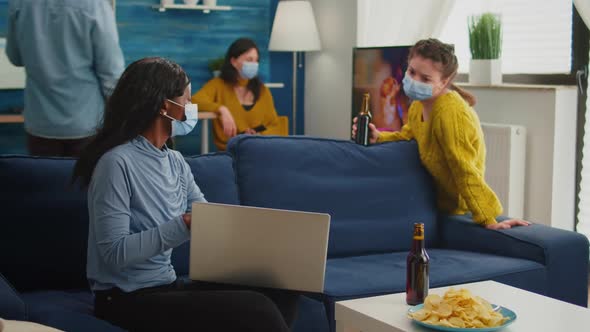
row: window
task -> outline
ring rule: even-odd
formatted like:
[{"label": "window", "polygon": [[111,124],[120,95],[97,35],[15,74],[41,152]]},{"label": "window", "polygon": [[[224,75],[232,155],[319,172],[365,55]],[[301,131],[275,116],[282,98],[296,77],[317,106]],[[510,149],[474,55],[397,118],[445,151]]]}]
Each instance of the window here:
[{"label": "window", "polygon": [[468,73],[470,56],[467,22],[469,16],[486,12],[492,12],[500,14],[502,18],[503,31],[502,68],[504,74],[567,74],[571,73],[572,51],[572,2],[561,0],[497,0],[493,1],[477,0],[456,0],[445,25],[440,35],[440,39],[448,43],[454,44],[459,61],[459,72]]}]

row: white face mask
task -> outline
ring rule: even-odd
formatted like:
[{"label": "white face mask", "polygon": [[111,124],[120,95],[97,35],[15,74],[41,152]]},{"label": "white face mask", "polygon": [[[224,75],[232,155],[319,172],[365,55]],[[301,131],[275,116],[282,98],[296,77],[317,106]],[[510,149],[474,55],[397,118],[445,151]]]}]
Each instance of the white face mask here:
[{"label": "white face mask", "polygon": [[259,63],[257,62],[256,62],[247,61],[243,62],[242,67],[240,71],[240,75],[244,78],[247,79],[251,79],[257,76],[258,75]]},{"label": "white face mask", "polygon": [[[162,115],[168,118],[172,121],[172,128],[171,137],[186,135],[192,131],[195,127],[198,121],[198,108],[197,104],[188,103],[184,105],[186,120],[182,121],[171,117],[166,114]],[[183,106],[169,99],[166,99],[172,103],[182,107]]]}]

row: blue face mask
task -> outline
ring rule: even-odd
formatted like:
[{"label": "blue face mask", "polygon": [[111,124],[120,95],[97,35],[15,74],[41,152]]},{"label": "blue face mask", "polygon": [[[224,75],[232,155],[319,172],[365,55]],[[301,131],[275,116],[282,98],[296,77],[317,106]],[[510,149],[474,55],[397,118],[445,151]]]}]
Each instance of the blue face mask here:
[{"label": "blue face mask", "polygon": [[[198,121],[198,108],[196,104],[189,103],[184,106],[186,120],[182,121],[173,118],[165,114],[162,114],[166,117],[172,120],[172,126],[171,137],[186,135],[192,131],[195,127]],[[182,107],[183,106],[169,99],[170,102]]]},{"label": "blue face mask", "polygon": [[251,79],[257,76],[259,67],[259,62],[254,62],[247,61],[243,62],[242,67],[240,71],[240,75],[244,78],[249,79]]},{"label": "blue face mask", "polygon": [[404,91],[406,95],[411,99],[420,101],[432,98],[433,94],[433,89],[432,85],[417,81],[411,78],[406,74],[402,82]]}]

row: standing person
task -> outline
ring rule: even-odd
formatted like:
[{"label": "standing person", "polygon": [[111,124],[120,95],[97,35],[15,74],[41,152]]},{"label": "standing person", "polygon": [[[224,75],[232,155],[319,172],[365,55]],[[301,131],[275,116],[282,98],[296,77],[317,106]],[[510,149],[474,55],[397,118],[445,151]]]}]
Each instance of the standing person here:
[{"label": "standing person", "polygon": [[218,118],[213,122],[214,136],[214,143],[219,150],[225,150],[228,140],[238,134],[288,135],[288,125],[281,126],[270,91],[262,82],[258,75],[259,59],[259,50],[253,40],[246,38],[240,38],[232,43],[226,53],[220,76],[209,81],[192,97],[193,103],[199,104],[199,110],[218,113]]},{"label": "standing person", "polygon": [[169,137],[188,134],[197,124],[199,114],[191,101],[190,81],[180,66],[162,58],[146,58],[133,63],[125,70],[107,103],[103,125],[82,154],[75,167],[73,178],[88,187],[89,228],[87,260],[87,276],[95,296],[95,316],[131,331],[235,331],[286,332],[294,319],[298,296],[290,292],[278,290],[252,290],[235,286],[200,283],[184,283],[177,277],[171,262],[172,250],[190,239],[192,202],[206,202],[205,198],[195,181],[189,166],[179,152],[168,149],[165,143]]},{"label": "standing person", "polygon": [[[485,162],[485,143],[479,119],[472,107],[475,103],[475,97],[466,91],[452,84],[458,70],[458,62],[452,45],[445,44],[436,39],[420,40],[411,48],[408,59],[408,68],[402,83],[406,96],[413,100],[409,110],[408,122],[400,132],[381,132],[370,123],[370,143],[416,139],[422,163],[433,177],[437,192],[437,204],[440,211],[453,215],[472,213],[475,222],[490,229],[503,229],[531,224],[525,220],[513,219],[497,222],[496,218],[502,213],[502,206],[496,195],[484,180]],[[356,117],[352,129],[353,138],[357,133]]]},{"label": "standing person", "polygon": [[25,66],[26,81],[24,107],[25,129],[27,133],[27,145],[30,154],[45,156],[78,156],[83,147],[94,134],[104,111],[105,101],[124,68],[124,59],[119,45],[114,13],[108,0],[9,0],[9,10],[6,52],[8,58],[15,66]]}]

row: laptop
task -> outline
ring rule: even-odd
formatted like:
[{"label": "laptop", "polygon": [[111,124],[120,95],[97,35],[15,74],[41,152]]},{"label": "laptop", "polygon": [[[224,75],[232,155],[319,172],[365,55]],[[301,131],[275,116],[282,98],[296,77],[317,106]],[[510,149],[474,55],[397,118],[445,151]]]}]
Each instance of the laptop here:
[{"label": "laptop", "polygon": [[194,280],[259,287],[274,288],[323,293],[330,220],[330,215],[326,214],[210,203],[193,203],[192,210],[189,277]]}]

